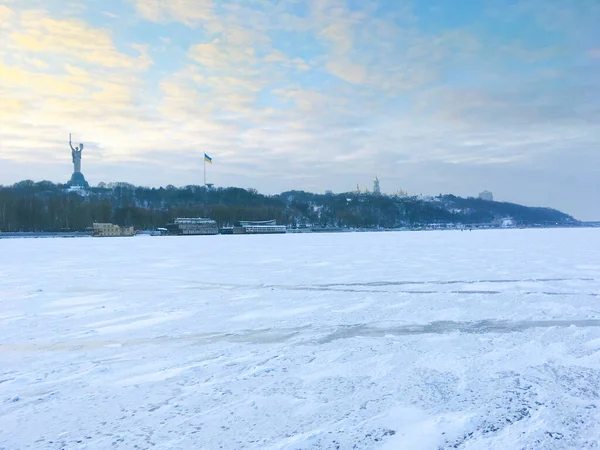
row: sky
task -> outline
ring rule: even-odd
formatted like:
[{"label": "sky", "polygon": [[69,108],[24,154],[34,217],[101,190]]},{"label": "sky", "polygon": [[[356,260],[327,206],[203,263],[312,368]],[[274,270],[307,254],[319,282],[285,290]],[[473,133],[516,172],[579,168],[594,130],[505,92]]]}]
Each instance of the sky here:
[{"label": "sky", "polygon": [[600,0],[91,0],[0,0],[0,185],[27,179],[67,182],[73,172],[68,137],[72,132],[75,143],[84,142],[82,171],[91,185],[119,180],[146,186],[203,184],[203,152],[214,158],[207,168],[207,181],[219,186],[254,188],[269,194],[295,189],[342,192],[371,186],[376,175],[385,194],[403,189],[410,194],[477,196],[482,189],[492,191],[496,200],[557,208],[582,220],[600,220]]}]

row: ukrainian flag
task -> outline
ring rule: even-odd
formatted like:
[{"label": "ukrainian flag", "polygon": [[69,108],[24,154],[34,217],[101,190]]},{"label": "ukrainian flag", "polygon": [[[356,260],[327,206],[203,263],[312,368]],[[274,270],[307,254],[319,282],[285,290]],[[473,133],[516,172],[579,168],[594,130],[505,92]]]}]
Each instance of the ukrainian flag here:
[{"label": "ukrainian flag", "polygon": [[212,158],[210,157],[205,153],[204,155],[204,159],[205,161],[211,163],[212,165]]}]

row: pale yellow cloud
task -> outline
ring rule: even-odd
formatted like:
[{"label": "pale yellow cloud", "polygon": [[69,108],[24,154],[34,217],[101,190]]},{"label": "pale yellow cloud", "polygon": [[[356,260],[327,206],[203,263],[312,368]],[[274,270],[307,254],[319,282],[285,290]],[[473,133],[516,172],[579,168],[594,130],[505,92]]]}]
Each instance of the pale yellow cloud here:
[{"label": "pale yellow cloud", "polygon": [[0,91],[0,98],[2,98],[2,105],[0,115],[2,118],[10,116],[14,117],[15,116],[20,115],[24,113],[26,108],[26,104],[20,98],[11,97],[9,93]]},{"label": "pale yellow cloud", "polygon": [[268,35],[259,29],[249,28],[231,23],[228,21],[226,28],[224,28],[221,34],[223,38],[229,45],[236,46],[244,46],[251,45],[255,48],[265,47],[271,45],[271,40]]},{"label": "pale yellow cloud", "polygon": [[[45,12],[28,10],[9,12],[2,6],[0,13],[2,17],[11,16],[9,26],[0,30],[2,42],[7,44],[4,52],[0,49],[0,83],[3,108],[0,117],[0,127],[2,131],[3,157],[24,160],[23,148],[34,148],[41,152],[54,150],[55,146],[50,143],[72,131],[88,144],[97,142],[104,146],[103,155],[106,161],[134,156],[145,152],[151,142],[160,142],[160,123],[149,120],[148,108],[152,110],[152,104],[141,107],[137,100],[143,96],[142,72],[152,63],[146,45],[128,44],[139,56],[131,56],[118,50],[109,31],[94,27],[82,20],[53,18]],[[95,158],[94,152],[86,155],[86,159]],[[144,133],[135,132],[145,129]]]},{"label": "pale yellow cloud", "polygon": [[221,40],[217,39],[210,43],[197,44],[191,47],[189,53],[190,57],[204,67],[211,69],[225,69],[256,64],[257,60],[253,46],[233,46],[224,44]]},{"label": "pale yellow cloud", "polygon": [[85,78],[87,81],[89,78],[89,73],[87,70],[83,69],[80,67],[74,66],[70,64],[66,64],[64,67],[66,72],[75,77],[81,78]]},{"label": "pale yellow cloud", "polygon": [[249,66],[254,66],[258,64],[257,51],[271,51],[271,41],[267,34],[261,31],[247,28],[231,22],[224,23],[225,26],[222,32],[218,33],[210,42],[200,43],[192,46],[189,51],[189,56],[204,67],[208,69],[228,69],[233,70],[237,68],[243,68],[248,71]]},{"label": "pale yellow cloud", "polygon": [[[127,127],[119,133],[131,133],[140,122],[138,118],[142,112],[133,102],[133,94],[136,84],[126,84],[125,80],[110,82],[92,79],[85,72],[75,68],[70,68],[70,73],[59,75],[35,73],[2,65],[0,69],[0,80],[4,86],[8,86],[10,90],[8,97],[3,94],[3,103],[7,102],[11,107],[2,114],[0,127],[7,132],[21,134],[29,132],[22,128],[23,124],[35,125],[31,132],[53,136],[69,128],[86,136],[90,139],[95,139],[110,143],[112,136],[118,135],[120,127]],[[127,141],[126,137],[121,136],[118,141]]]},{"label": "pale yellow cloud", "polygon": [[191,85],[182,73],[177,73],[161,81],[160,88],[163,96],[158,109],[164,121],[178,123],[177,128],[180,128],[184,124],[189,127],[194,124],[197,120],[211,117],[213,113],[218,110],[218,106],[214,97],[205,93],[201,93],[195,86]]},{"label": "pale yellow cloud", "polygon": [[243,78],[232,76],[211,76],[209,77],[202,77],[202,79],[198,81],[199,86],[204,87],[210,87],[216,92],[243,90],[254,92],[259,92],[265,85],[265,83],[259,79],[247,78]]},{"label": "pale yellow cloud", "polygon": [[29,61],[33,66],[41,69],[45,69],[48,68],[48,64],[45,62],[41,60],[37,59],[33,59]]},{"label": "pale yellow cloud", "polygon": [[151,144],[153,149],[161,146],[174,152],[198,153],[201,148],[216,152],[219,148],[218,154],[222,157],[231,149],[234,142],[242,131],[235,121],[216,119],[215,113],[223,114],[229,111],[237,112],[242,109],[246,98],[236,98],[232,95],[222,97],[209,95],[199,92],[196,88],[185,83],[185,79],[181,80],[181,74],[175,74],[162,81],[160,85],[163,96],[161,104],[158,108],[160,115],[160,123],[164,130],[163,135],[159,137]]},{"label": "pale yellow cloud", "polygon": [[0,28],[7,28],[12,20],[13,20],[15,15],[14,11],[9,8],[6,6],[0,4]]},{"label": "pale yellow cloud", "polygon": [[97,86],[101,89],[90,96],[93,103],[111,105],[112,109],[116,105],[120,104],[125,106],[132,105],[132,91],[128,85],[115,83],[99,82]]},{"label": "pale yellow cloud", "polygon": [[[41,81],[42,90],[29,89],[29,95],[11,99],[11,119],[6,127],[24,134],[28,127],[20,128],[23,123],[35,123],[41,133],[76,131],[84,142],[97,142],[101,144],[105,161],[130,161],[159,147],[165,151],[189,151],[203,146],[219,150],[223,156],[233,148],[261,149],[262,154],[303,154],[301,146],[316,148],[323,136],[321,119],[330,120],[329,111],[339,111],[343,114],[354,109],[342,108],[344,101],[332,94],[294,88],[282,92],[292,109],[256,108],[257,93],[273,84],[282,85],[288,84],[290,70],[305,70],[323,65],[323,61],[305,61],[275,49],[264,28],[248,29],[241,17],[212,17],[212,7],[196,9],[203,2],[197,2],[184,14],[183,1],[139,1],[135,3],[143,17],[157,22],[178,21],[191,25],[201,23],[210,36],[206,42],[200,42],[189,49],[190,66],[178,73],[165,75],[157,99],[144,96],[144,86],[138,66],[147,67],[146,48],[130,45],[142,57],[134,58],[117,51],[109,31],[94,28],[82,21],[50,19],[41,13],[33,13],[17,21],[12,34],[20,52],[37,56],[44,62],[44,55],[52,55],[52,69],[56,70],[56,59],[62,60],[63,74],[29,74],[22,77],[28,83]],[[363,55],[353,53],[357,19],[340,6],[331,13],[325,11],[311,30],[331,44],[332,58],[325,68],[336,76],[355,84],[374,83]],[[65,83],[79,87],[77,92],[65,91]],[[92,43],[98,44],[102,51],[94,52]],[[35,31],[38,24],[44,33]],[[14,81],[21,74],[12,74]]]},{"label": "pale yellow cloud", "polygon": [[277,50],[273,50],[273,51],[264,57],[263,60],[265,62],[284,62],[288,60],[288,58],[286,54],[281,51]]},{"label": "pale yellow cloud", "polygon": [[[160,123],[148,121],[146,107],[140,107],[136,100],[142,96],[142,84],[138,67],[148,64],[141,58],[133,58],[117,52],[108,33],[94,28],[83,22],[61,21],[45,17],[40,13],[20,13],[20,19],[12,23],[10,34],[3,34],[10,46],[11,62],[7,64],[6,57],[0,53],[0,79],[2,106],[0,116],[0,128],[2,132],[2,157],[24,161],[32,152],[23,153],[24,148],[36,149],[36,159],[46,152],[56,152],[57,146],[51,143],[73,131],[91,147],[95,141],[104,146],[103,155],[105,161],[134,157],[145,152],[152,141],[159,142]],[[87,30],[77,43],[72,31],[58,32],[57,25],[70,26],[75,23],[78,30]],[[41,34],[32,30],[33,23],[38,23],[47,34]],[[86,160],[95,159],[95,154],[91,152],[86,155]],[[60,49],[49,48],[54,45],[63,45]],[[145,129],[143,133],[135,131]],[[138,47],[141,52],[146,50]]]},{"label": "pale yellow cloud", "polygon": [[[86,86],[83,94],[61,95],[47,95],[32,94],[19,96],[17,91],[13,93],[17,100],[10,103],[17,106],[10,113],[0,117],[0,126],[4,130],[10,130],[10,135],[20,136],[21,142],[16,141],[12,147],[15,151],[2,156],[22,160],[23,156],[17,150],[27,145],[25,141],[38,140],[33,148],[43,151],[48,150],[48,143],[66,138],[69,132],[73,132],[76,140],[88,143],[85,160],[89,161],[98,158],[93,149],[95,143],[102,148],[102,159],[106,162],[131,160],[147,152],[152,146],[164,142],[162,124],[144,117],[147,110],[136,105],[133,97],[136,92],[136,86],[128,86],[123,83],[96,82],[92,85]],[[62,144],[53,147],[52,153],[56,155],[61,149]],[[68,149],[65,142],[65,151]]]},{"label": "pale yellow cloud", "polygon": [[323,94],[313,90],[299,89],[276,89],[271,92],[274,94],[294,101],[299,110],[299,111],[306,112],[310,111],[315,112],[321,111],[332,103],[330,98]]},{"label": "pale yellow cloud", "polygon": [[60,77],[41,73],[29,72],[19,67],[6,65],[0,62],[0,80],[8,86],[26,88],[30,94],[34,93],[44,95],[75,95],[83,93],[86,90],[81,85],[74,83],[74,80],[67,77]]},{"label": "pale yellow cloud", "polygon": [[263,58],[263,62],[272,63],[276,63],[288,67],[292,67],[303,71],[310,70],[310,66],[304,59],[300,58],[291,58],[283,52],[275,49],[268,54]]},{"label": "pale yellow cloud", "polygon": [[160,85],[164,97],[160,110],[168,120],[176,119],[180,121],[193,120],[197,117],[233,112],[247,114],[250,119],[254,110],[251,106],[256,99],[257,92],[261,90],[260,80],[249,78],[239,78],[231,75],[222,77],[216,76],[202,76],[198,74],[199,67],[189,66],[163,80]]},{"label": "pale yellow cloud", "polygon": [[110,33],[106,30],[91,27],[86,23],[80,20],[74,19],[59,20],[48,17],[39,11],[24,11],[20,15],[16,31],[9,36],[19,51],[36,53],[59,54],[97,65],[110,68],[129,68],[144,69],[150,66],[152,62],[144,46],[135,45],[131,46],[140,53],[138,57],[132,57],[118,51],[114,44]]}]

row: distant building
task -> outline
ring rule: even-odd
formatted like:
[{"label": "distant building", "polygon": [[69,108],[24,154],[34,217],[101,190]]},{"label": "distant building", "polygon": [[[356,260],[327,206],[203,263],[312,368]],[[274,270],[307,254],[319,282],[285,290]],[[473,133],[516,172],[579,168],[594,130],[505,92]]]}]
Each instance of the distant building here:
[{"label": "distant building", "polygon": [[266,221],[241,221],[233,227],[232,234],[282,234],[287,232],[286,226],[282,225],[277,225],[275,220],[270,220]]},{"label": "distant building", "polygon": [[173,223],[167,224],[168,233],[172,235],[215,235],[219,233],[219,230],[216,221],[206,218],[176,218]]},{"label": "distant building", "polygon": [[511,218],[503,218],[501,222],[501,227],[504,228],[511,228],[515,227],[515,221]]},{"label": "distant building", "polygon": [[484,190],[479,195],[479,199],[481,199],[487,201],[493,201],[493,195],[490,191]]},{"label": "distant building", "polygon": [[94,223],[92,235],[95,237],[110,237],[131,236],[135,235],[134,227],[121,227],[117,225],[110,223]]},{"label": "distant building", "polygon": [[381,195],[379,180],[377,176],[376,176],[373,182],[373,194],[376,195]]}]

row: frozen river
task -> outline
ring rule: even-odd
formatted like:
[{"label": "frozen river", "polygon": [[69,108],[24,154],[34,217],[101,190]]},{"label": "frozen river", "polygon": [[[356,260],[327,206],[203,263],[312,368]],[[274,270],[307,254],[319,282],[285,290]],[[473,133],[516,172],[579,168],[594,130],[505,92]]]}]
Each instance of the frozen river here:
[{"label": "frozen river", "polygon": [[598,448],[600,432],[600,229],[544,230],[523,230],[317,234],[260,236],[162,237],[0,240],[0,449],[246,449],[529,449]]}]

